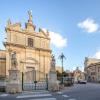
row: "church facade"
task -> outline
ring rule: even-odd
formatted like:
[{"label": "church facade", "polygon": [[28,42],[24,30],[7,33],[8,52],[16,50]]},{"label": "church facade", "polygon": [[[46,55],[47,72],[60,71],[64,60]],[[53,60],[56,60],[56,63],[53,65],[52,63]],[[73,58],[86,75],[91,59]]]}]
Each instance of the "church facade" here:
[{"label": "church facade", "polygon": [[21,27],[21,23],[18,23],[12,24],[10,20],[7,23],[7,25],[5,29],[7,34],[7,38],[5,43],[4,41],[5,51],[0,50],[0,61],[1,65],[0,66],[0,71],[2,67],[6,67],[1,71],[4,72],[6,77],[9,76],[9,72],[8,72],[11,67],[11,54],[14,52],[16,52],[17,63],[17,67],[20,72],[26,73],[24,74],[28,76],[25,78],[29,80],[27,81],[33,80],[33,78],[34,74],[37,81],[40,80],[44,79],[46,75],[49,72],[51,64],[51,54],[50,43],[50,39],[48,31],[46,32],[44,32],[40,27],[39,32],[36,32],[35,30],[36,26],[33,23],[32,15],[30,11],[28,12],[29,18],[27,23],[25,23],[25,27],[23,30]]}]

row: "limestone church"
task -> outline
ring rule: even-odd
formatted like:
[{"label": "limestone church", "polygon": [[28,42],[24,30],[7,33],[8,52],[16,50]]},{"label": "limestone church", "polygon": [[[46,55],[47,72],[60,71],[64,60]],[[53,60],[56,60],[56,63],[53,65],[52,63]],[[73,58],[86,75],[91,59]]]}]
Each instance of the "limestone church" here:
[{"label": "limestone church", "polygon": [[27,77],[28,81],[32,80],[35,72],[35,76],[37,80],[42,80],[48,73],[50,69],[51,54],[50,43],[50,39],[48,31],[46,32],[45,32],[41,29],[39,29],[39,32],[36,32],[35,30],[36,26],[34,24],[32,19],[32,15],[30,11],[28,12],[29,18],[27,23],[25,23],[25,27],[23,30],[21,27],[21,23],[17,23],[13,24],[10,20],[8,21],[5,29],[7,34],[6,42],[4,42],[5,50],[0,50],[0,77],[5,77],[9,76],[8,70],[11,68],[11,53],[16,52],[17,63],[17,67],[20,72],[26,73],[24,74],[28,76]]}]

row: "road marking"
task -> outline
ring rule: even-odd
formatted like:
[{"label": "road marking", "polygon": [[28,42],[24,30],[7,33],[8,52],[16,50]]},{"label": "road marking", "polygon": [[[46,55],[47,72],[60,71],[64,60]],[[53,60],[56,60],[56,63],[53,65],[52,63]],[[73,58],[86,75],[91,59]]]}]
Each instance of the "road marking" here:
[{"label": "road marking", "polygon": [[24,95],[25,94],[30,94],[28,93],[33,94],[43,94],[50,93],[48,91],[44,92],[37,92],[39,91],[35,92],[31,92],[27,91],[29,92],[25,92],[21,93]]},{"label": "road marking", "polygon": [[62,94],[62,92],[57,92],[58,94]]},{"label": "road marking", "polygon": [[34,94],[32,95],[23,95],[15,97],[17,98],[24,98],[37,97],[42,97],[53,96],[50,94]]},{"label": "road marking", "polygon": [[64,97],[70,97],[67,95],[61,95]]},{"label": "road marking", "polygon": [[29,99],[32,100],[56,100],[56,98],[41,98],[43,99],[39,98],[41,99]]},{"label": "road marking", "polygon": [[77,100],[73,98],[69,99],[67,100]]},{"label": "road marking", "polygon": [[8,94],[1,94],[0,96],[3,97],[10,95]]}]

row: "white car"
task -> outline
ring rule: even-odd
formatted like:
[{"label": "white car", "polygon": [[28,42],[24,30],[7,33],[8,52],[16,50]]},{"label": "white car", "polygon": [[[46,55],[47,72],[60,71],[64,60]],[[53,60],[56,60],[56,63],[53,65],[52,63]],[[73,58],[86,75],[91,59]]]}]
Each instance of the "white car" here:
[{"label": "white car", "polygon": [[86,84],[88,82],[85,80],[79,80],[78,83],[81,84]]}]

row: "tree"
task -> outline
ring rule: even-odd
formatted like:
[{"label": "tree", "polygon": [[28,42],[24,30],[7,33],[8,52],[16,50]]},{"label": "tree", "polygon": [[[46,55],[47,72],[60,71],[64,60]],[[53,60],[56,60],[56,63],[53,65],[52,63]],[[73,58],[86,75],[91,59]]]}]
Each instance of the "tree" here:
[{"label": "tree", "polygon": [[63,83],[63,60],[66,59],[66,58],[63,53],[59,56],[60,61],[61,59],[62,67],[62,85]]}]

